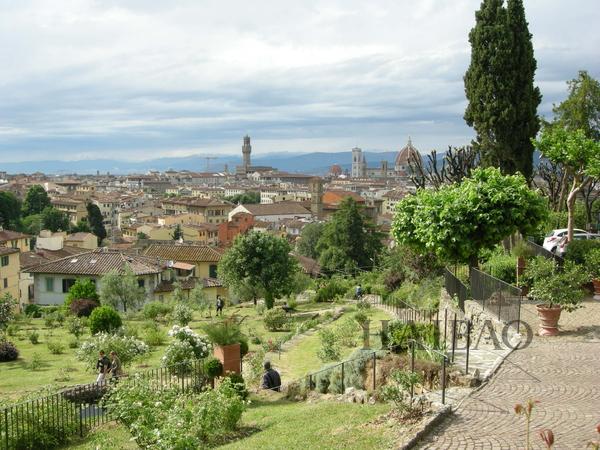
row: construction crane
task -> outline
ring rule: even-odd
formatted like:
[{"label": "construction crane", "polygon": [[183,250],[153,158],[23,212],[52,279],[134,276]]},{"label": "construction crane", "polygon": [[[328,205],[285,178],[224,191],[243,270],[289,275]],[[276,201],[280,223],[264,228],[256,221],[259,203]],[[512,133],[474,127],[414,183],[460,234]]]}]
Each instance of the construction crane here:
[{"label": "construction crane", "polygon": [[206,170],[208,173],[210,166],[210,160],[213,159],[217,159],[217,157],[206,156],[202,158],[206,160]]}]

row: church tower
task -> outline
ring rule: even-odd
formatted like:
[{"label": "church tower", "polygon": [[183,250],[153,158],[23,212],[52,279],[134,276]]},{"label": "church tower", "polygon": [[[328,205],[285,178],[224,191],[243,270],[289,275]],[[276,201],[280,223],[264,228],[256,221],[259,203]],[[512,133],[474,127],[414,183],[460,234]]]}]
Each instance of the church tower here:
[{"label": "church tower", "polygon": [[311,204],[311,211],[313,216],[318,220],[323,219],[323,204],[322,200],[323,194],[323,184],[322,179],[318,177],[315,177],[310,180]]},{"label": "church tower", "polygon": [[356,147],[352,149],[352,172],[351,174],[352,178],[364,178],[366,175],[366,161],[365,156],[362,152],[362,149]]},{"label": "church tower", "polygon": [[242,153],[243,155],[243,166],[245,171],[247,172],[250,170],[251,164],[251,149],[250,138],[247,134],[243,139]]}]

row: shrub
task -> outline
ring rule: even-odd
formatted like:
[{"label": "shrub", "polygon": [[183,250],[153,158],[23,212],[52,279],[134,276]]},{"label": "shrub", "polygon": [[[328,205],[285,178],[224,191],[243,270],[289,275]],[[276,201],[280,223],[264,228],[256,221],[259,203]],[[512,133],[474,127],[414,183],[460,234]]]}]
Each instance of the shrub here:
[{"label": "shrub", "polygon": [[314,302],[327,302],[332,301],[348,292],[352,291],[352,287],[351,283],[346,280],[337,277],[333,277],[318,289],[314,298]]},{"label": "shrub", "polygon": [[210,341],[219,346],[224,346],[239,343],[245,338],[239,325],[231,320],[222,320],[224,321],[215,322],[205,325],[204,330]]},{"label": "shrub", "polygon": [[34,345],[39,343],[39,334],[37,331],[33,330],[28,333],[28,337],[31,343],[34,344]]},{"label": "shrub", "polygon": [[160,317],[164,317],[171,313],[172,307],[168,304],[158,301],[154,301],[145,304],[142,310],[142,314],[145,319],[150,320],[155,320]]},{"label": "shrub", "polygon": [[214,357],[208,357],[204,362],[204,371],[208,377],[213,378],[220,376],[223,372],[223,366],[220,360]]},{"label": "shrub", "polygon": [[191,308],[184,304],[180,303],[175,306],[173,312],[173,316],[175,320],[179,325],[184,326],[188,325],[192,321],[193,317],[193,312]]},{"label": "shrub", "polygon": [[156,397],[156,387],[149,381],[137,378],[135,383],[121,383],[115,387],[105,405],[111,415],[127,426],[138,444],[141,448],[168,449],[205,448],[214,446],[223,441],[224,437],[235,429],[245,408],[244,402],[230,379],[225,378],[216,389],[207,390],[197,394],[182,394],[175,388],[162,389],[159,401]]},{"label": "shrub", "polygon": [[70,317],[67,321],[67,331],[71,334],[77,339],[84,334],[86,325],[84,320],[79,317]]},{"label": "shrub", "polygon": [[43,361],[39,353],[35,352],[37,353],[33,353],[32,357],[28,364],[27,363],[27,368],[32,371],[36,371],[40,369],[43,365]]},{"label": "shrub", "polygon": [[192,370],[195,357],[193,348],[188,341],[175,340],[169,344],[161,360],[162,367],[167,367],[171,373],[180,376],[188,375]]},{"label": "shrub", "polygon": [[600,248],[594,249],[585,255],[585,260],[586,268],[590,274],[593,279],[600,279]]},{"label": "shrub", "polygon": [[356,313],[355,313],[353,317],[356,322],[361,326],[369,320],[368,316],[364,313],[365,312],[360,311]]},{"label": "shrub", "polygon": [[434,349],[439,348],[439,330],[434,324],[422,323],[417,323],[413,322],[403,323],[399,321],[391,321],[388,325],[389,341],[389,345],[396,352],[400,352],[409,349],[409,340],[412,339],[423,343]]},{"label": "shrub", "polygon": [[380,388],[379,392],[379,396],[386,401],[392,402],[400,414],[405,415],[414,412],[414,407],[411,401],[409,394],[412,388],[416,385],[422,383],[422,377],[417,373],[399,369],[392,371],[387,384]]},{"label": "shrub", "polygon": [[363,376],[359,365],[350,362],[344,363],[343,380],[343,385],[342,382],[342,370],[341,365],[337,366],[332,370],[330,371],[329,386],[329,392],[339,394],[343,394],[345,389],[352,387],[359,389],[363,389],[364,387]]},{"label": "shrub", "polygon": [[75,349],[79,346],[79,342],[77,338],[71,338],[68,342],[68,347],[71,349]]},{"label": "shrub", "polygon": [[249,393],[242,375],[234,372],[228,372],[225,376],[226,380],[227,379],[231,382],[231,386],[242,400],[246,400],[249,394]]},{"label": "shrub", "polygon": [[24,311],[25,315],[29,317],[36,318],[41,318],[42,316],[42,310],[40,306],[36,304],[29,304],[25,306]]},{"label": "shrub", "polygon": [[58,355],[64,353],[65,348],[63,344],[59,342],[53,341],[49,341],[47,344],[48,350],[49,350],[51,354]]},{"label": "shrub", "polygon": [[284,310],[279,308],[274,308],[265,312],[263,316],[263,321],[265,326],[267,330],[272,331],[278,331],[283,329],[287,327],[288,321]]},{"label": "shrub", "polygon": [[318,333],[320,340],[321,345],[319,351],[318,349],[317,356],[323,361],[332,361],[339,360],[341,356],[341,351],[337,335],[332,329],[328,328],[323,328]]},{"label": "shrub", "polygon": [[89,317],[96,308],[100,306],[98,302],[93,300],[87,299],[76,299],[71,302],[69,307],[72,314],[78,317]]},{"label": "shrub", "polygon": [[65,299],[65,306],[69,307],[73,301],[82,299],[86,299],[98,302],[99,296],[96,291],[96,284],[90,279],[81,278],[83,279],[77,279],[74,284],[70,287],[69,291]]},{"label": "shrub", "polygon": [[336,336],[338,342],[342,345],[346,347],[355,347],[357,339],[357,334],[360,330],[360,326],[358,325],[356,321],[349,317],[340,320],[334,328],[334,332]]},{"label": "shrub", "polygon": [[510,255],[501,253],[499,254],[495,254],[490,257],[487,262],[483,264],[483,270],[489,274],[504,281],[509,284],[514,285],[516,284],[516,258]]},{"label": "shrub", "polygon": [[146,330],[143,336],[143,340],[150,346],[155,347],[160,346],[165,344],[166,340],[166,335],[162,330],[158,329],[151,329]]},{"label": "shrub", "polygon": [[257,384],[261,380],[264,370],[263,366],[265,355],[265,350],[261,348],[249,355],[247,359],[244,362],[244,372],[246,375],[246,379],[252,384]]},{"label": "shrub", "polygon": [[600,248],[600,240],[596,240],[574,240],[567,245],[567,249],[565,255],[565,259],[575,262],[577,264],[585,264],[585,256],[591,251],[595,249]]},{"label": "shrub", "polygon": [[94,367],[97,360],[99,351],[102,350],[108,355],[112,350],[117,354],[123,366],[127,366],[135,360],[145,356],[149,351],[149,347],[143,342],[132,337],[124,336],[101,332],[82,343],[75,356],[81,361],[85,362],[90,369]]},{"label": "shrub", "polygon": [[19,351],[13,343],[7,340],[0,339],[0,362],[5,362],[12,361],[17,359],[19,355]]},{"label": "shrub", "polygon": [[211,353],[212,347],[209,341],[204,337],[199,335],[188,327],[179,327],[178,325],[174,325],[168,333],[168,335],[177,339],[175,340],[189,343],[193,351],[194,357],[198,359],[205,358]]},{"label": "shrub", "polygon": [[331,370],[322,370],[315,375],[315,382],[316,388],[319,392],[324,394],[328,392],[329,387],[330,383],[330,378]]},{"label": "shrub", "polygon": [[257,315],[261,316],[265,313],[266,309],[266,307],[263,303],[256,305],[256,309]]},{"label": "shrub", "polygon": [[54,328],[55,322],[55,317],[54,313],[46,313],[44,316],[44,325],[48,328]]},{"label": "shrub", "polygon": [[6,333],[7,335],[12,337],[17,335],[19,331],[19,329],[18,325],[14,324],[9,324],[6,329]]},{"label": "shrub", "polygon": [[240,343],[240,351],[241,357],[245,356],[248,352],[249,350],[248,339],[244,336],[242,336],[239,343]]},{"label": "shrub", "polygon": [[122,325],[122,320],[118,312],[110,306],[104,305],[106,306],[101,306],[93,310],[89,319],[89,323],[91,334],[96,334],[102,332],[113,332],[119,329]]}]

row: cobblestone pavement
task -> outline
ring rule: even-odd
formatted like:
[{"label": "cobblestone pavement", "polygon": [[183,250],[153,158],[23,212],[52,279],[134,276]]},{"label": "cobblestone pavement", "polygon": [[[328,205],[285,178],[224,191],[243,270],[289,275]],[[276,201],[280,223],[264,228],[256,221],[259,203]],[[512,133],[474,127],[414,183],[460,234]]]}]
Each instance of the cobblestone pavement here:
[{"label": "cobblestone pavement", "polygon": [[[571,314],[563,314],[561,336],[553,338],[535,337],[528,347],[513,352],[504,362],[491,381],[464,401],[452,415],[418,447],[425,449],[513,449],[525,447],[525,424],[524,417],[516,415],[513,410],[515,403],[523,403],[531,398],[540,402],[535,408],[531,428],[531,437],[533,448],[544,448],[537,432],[543,428],[551,428],[555,435],[555,449],[584,449],[590,440],[599,438],[594,428],[600,420],[600,301],[586,301],[583,308]],[[533,305],[523,305],[522,319],[530,323],[535,330],[538,323]]]}]

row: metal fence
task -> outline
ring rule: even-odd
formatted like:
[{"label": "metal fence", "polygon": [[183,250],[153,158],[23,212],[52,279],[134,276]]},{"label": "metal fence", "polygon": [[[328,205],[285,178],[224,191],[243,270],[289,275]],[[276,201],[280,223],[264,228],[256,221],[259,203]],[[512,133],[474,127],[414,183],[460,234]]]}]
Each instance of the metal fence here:
[{"label": "metal fence", "polygon": [[457,275],[456,270],[454,273],[449,270],[451,269],[445,268],[444,271],[444,281],[446,290],[450,296],[458,298],[458,305],[461,310],[464,311],[464,302],[468,299],[469,295],[469,289],[461,280]]},{"label": "metal fence", "polygon": [[195,360],[168,367],[153,369],[137,373],[133,376],[105,382],[74,386],[62,390],[52,395],[29,400],[0,409],[0,449],[41,448],[51,445],[58,446],[67,443],[70,438],[77,435],[83,437],[89,429],[111,421],[110,412],[99,402],[115,383],[134,383],[140,378],[155,381],[158,389],[172,387],[186,391],[202,388],[208,381],[203,368],[203,360]]},{"label": "metal fence", "polygon": [[[359,357],[343,361],[316,372],[312,372],[306,375],[305,382],[307,389],[312,390],[319,389],[319,374],[326,374],[329,381],[332,373],[339,383],[340,393],[344,393],[346,387],[355,387],[352,377],[356,372],[356,364],[364,364],[365,371],[369,361],[371,364],[370,370],[371,372],[371,386],[363,386],[374,391],[377,389],[377,359],[393,352],[394,348],[389,349],[375,350],[365,353]],[[417,350],[423,350],[433,357],[434,360],[440,363],[441,367],[440,384],[442,404],[445,404],[446,390],[447,381],[446,376],[449,359],[447,355],[439,350],[435,350],[423,343],[411,339],[408,341],[411,358],[410,367],[411,372],[415,373],[415,354]],[[411,400],[414,393],[411,391]],[[426,388],[422,386],[423,391]]]},{"label": "metal fence", "polygon": [[397,299],[392,303],[383,301],[381,296],[374,296],[374,300],[373,303],[393,315],[399,320],[403,322],[414,322],[437,323],[439,317],[439,313],[438,309],[416,308],[402,301]]},{"label": "metal fence", "polygon": [[519,327],[522,293],[520,289],[475,268],[471,268],[470,286],[471,290],[471,298],[479,304],[484,310],[494,315],[500,320],[515,327],[518,331]]},{"label": "metal fence", "polygon": [[563,267],[562,266],[564,262],[564,258],[550,251],[530,240],[524,240],[528,248],[534,256],[542,256],[548,259],[553,259],[559,267]]}]

